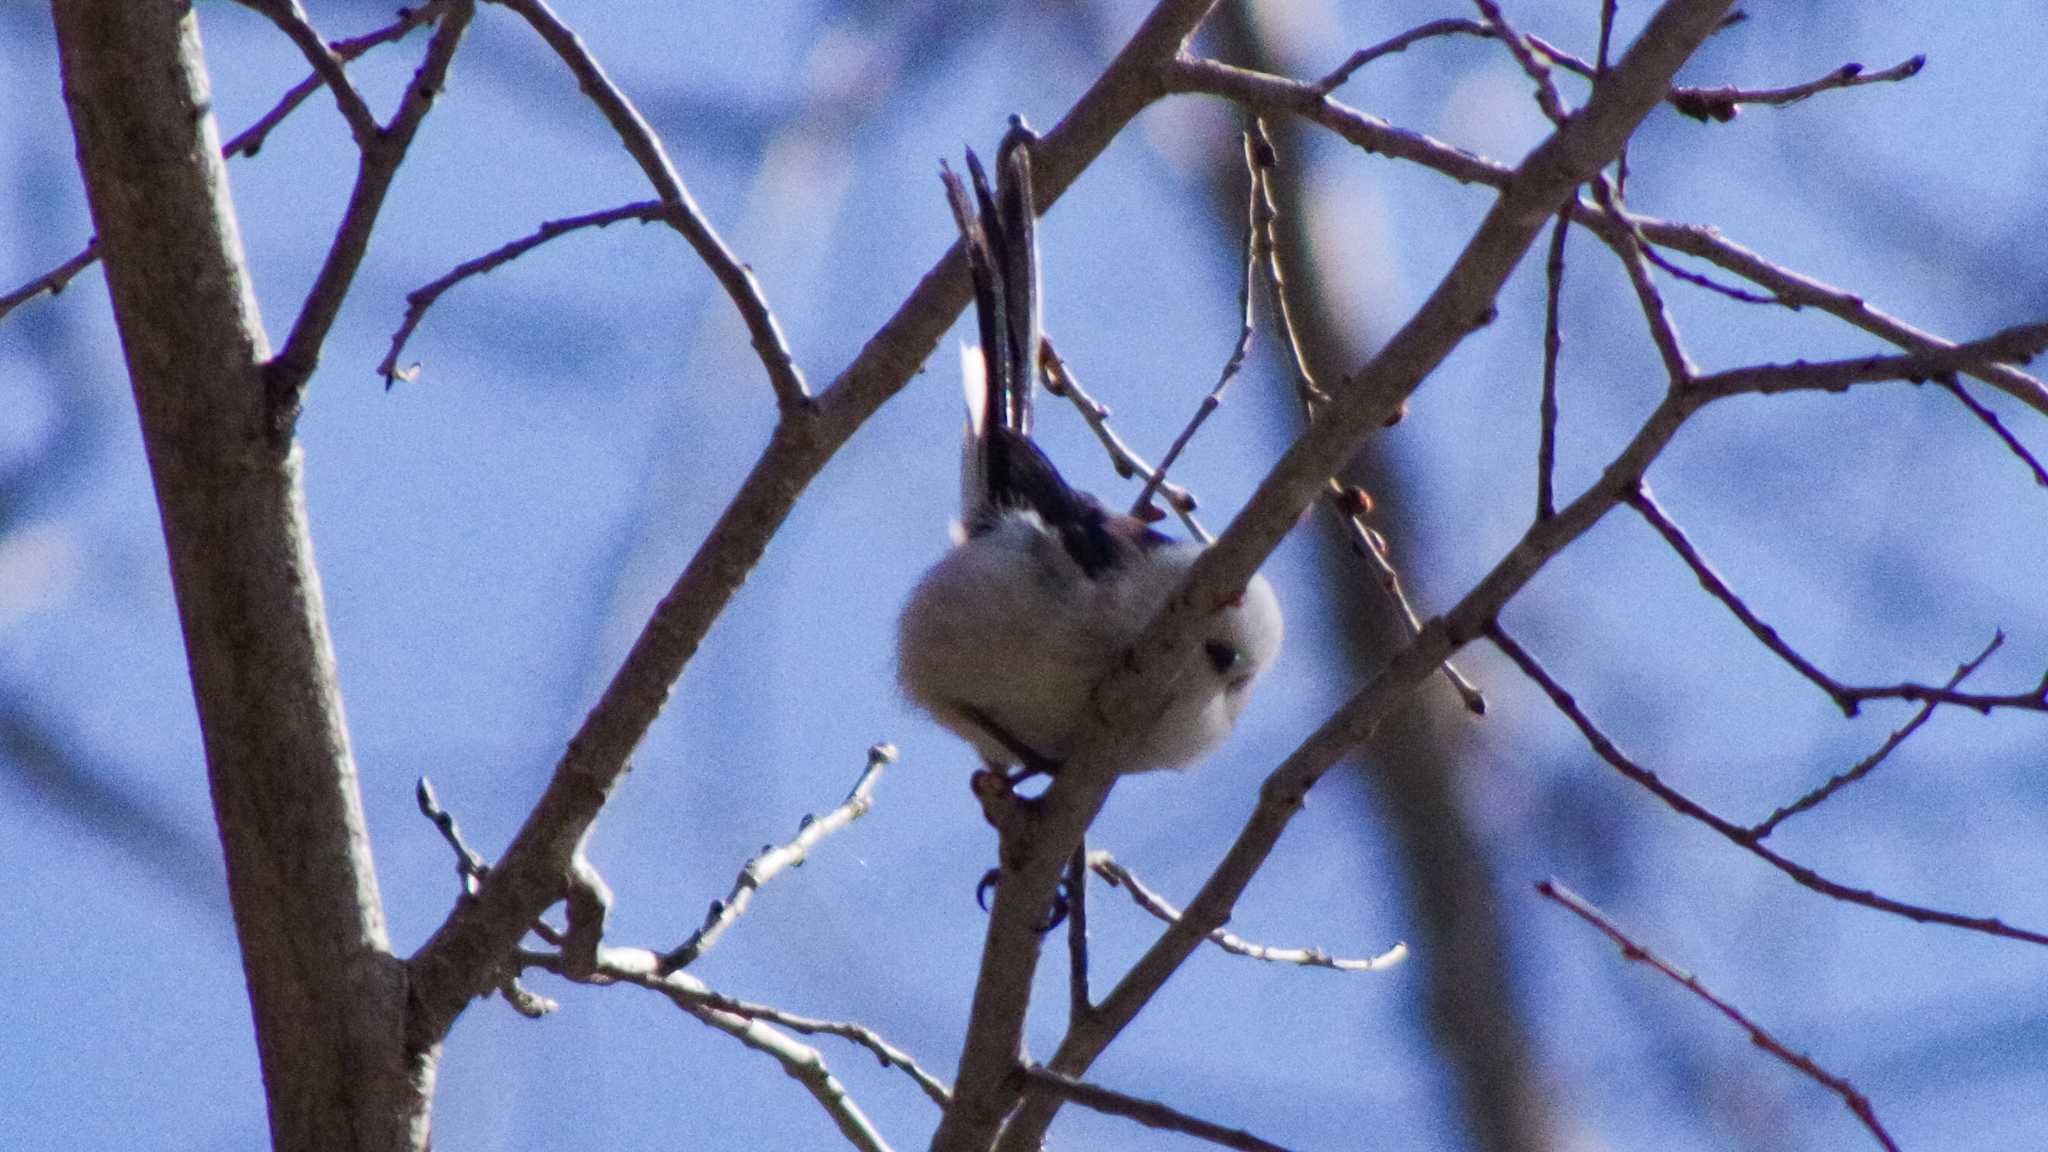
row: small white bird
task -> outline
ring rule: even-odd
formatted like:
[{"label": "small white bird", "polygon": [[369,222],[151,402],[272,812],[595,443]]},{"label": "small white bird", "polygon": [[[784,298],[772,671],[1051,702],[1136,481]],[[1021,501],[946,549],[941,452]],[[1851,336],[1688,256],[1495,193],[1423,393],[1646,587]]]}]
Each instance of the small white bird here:
[{"label": "small white bird", "polygon": [[[949,167],[941,170],[973,274],[981,347],[962,351],[969,420],[963,457],[963,516],[954,547],[923,576],[902,614],[899,627],[899,679],[907,694],[941,724],[971,742],[990,768],[1021,767],[1015,779],[1054,771],[1069,755],[1092,710],[1091,694],[1183,580],[1204,546],[1170,539],[1134,517],[1110,514],[1094,497],[1070,487],[1030,437],[1032,400],[1038,383],[1041,336],[1029,130],[1015,118],[998,154],[994,194],[975,154],[966,154],[975,199]],[[1128,747],[1118,772],[1184,766],[1214,751],[1232,731],[1252,684],[1276,659],[1284,628],[1271,584],[1256,574],[1240,595],[1216,610],[1181,661],[1167,705]]]}]

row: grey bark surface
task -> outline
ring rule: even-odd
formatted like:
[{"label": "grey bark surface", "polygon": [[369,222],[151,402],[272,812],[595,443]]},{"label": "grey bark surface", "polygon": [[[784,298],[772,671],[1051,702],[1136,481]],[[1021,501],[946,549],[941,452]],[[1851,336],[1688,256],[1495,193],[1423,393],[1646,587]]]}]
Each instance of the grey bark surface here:
[{"label": "grey bark surface", "polygon": [[265,382],[269,350],[243,260],[192,6],[175,0],[56,0],[53,6],[67,102],[162,520],[261,1060],[274,1148],[286,1150],[424,1147],[435,1052],[405,1049],[405,972],[391,955],[372,866],[303,503],[300,447]]}]

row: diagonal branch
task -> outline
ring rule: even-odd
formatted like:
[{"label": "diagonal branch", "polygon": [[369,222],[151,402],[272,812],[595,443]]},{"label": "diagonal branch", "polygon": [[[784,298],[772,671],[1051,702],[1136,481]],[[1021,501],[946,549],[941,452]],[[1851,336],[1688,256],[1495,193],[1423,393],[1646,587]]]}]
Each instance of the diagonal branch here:
[{"label": "diagonal branch", "polygon": [[1104,1114],[1124,1117],[1155,1129],[1182,1133],[1224,1147],[1246,1152],[1289,1152],[1284,1148],[1243,1131],[1200,1119],[1161,1103],[1126,1094],[1063,1075],[1039,1065],[1027,1064],[1020,1069],[1020,1076],[1033,1091],[1072,1101]]},{"label": "diagonal branch", "polygon": [[345,72],[342,57],[316,32],[299,0],[239,0],[243,5],[257,12],[278,26],[303,54],[321,83],[330,90],[359,150],[367,152],[376,146],[382,128]]},{"label": "diagonal branch", "polygon": [[452,0],[442,11],[421,65],[400,100],[399,108],[373,145],[363,149],[350,198],[327,255],[282,349],[265,367],[273,430],[289,430],[295,423],[322,348],[362,262],[383,203],[420,126],[444,86],[453,55],[474,13],[474,0]]},{"label": "diagonal branch", "polygon": [[1624,776],[1642,786],[1674,810],[1710,828],[1783,873],[1802,886],[1833,899],[1897,915],[1919,923],[1934,923],[2030,943],[2048,945],[2048,934],[2014,926],[1994,917],[1978,917],[1912,904],[1839,883],[1766,847],[1750,830],[1715,813],[1630,759],[1597,727],[1573,696],[1494,621],[1485,626],[1488,639],[1546,693],[1560,712],[1572,722],[1595,753]]},{"label": "diagonal branch", "polygon": [[[1202,555],[1181,588],[1096,695],[1099,717],[1152,715],[1165,698],[1171,659],[1209,609],[1233,596],[1350,453],[1358,437],[1390,415],[1461,340],[1491,317],[1495,295],[1545,224],[1572,192],[1618,153],[1635,127],[1661,99],[1673,74],[1714,29],[1729,5],[1721,0],[1667,0],[1585,107],[1526,157],[1451,269],[1421,308],[1356,375],[1333,393],[1331,404],[1283,456],[1218,543]],[[1456,650],[1553,554],[1599,518],[1622,494],[1616,479],[1635,480],[1696,404],[1668,396],[1602,481],[1551,520],[1532,528],[1515,550],[1447,616],[1430,622],[1378,676],[1268,776],[1253,816],[1184,914],[1127,973],[1082,1030],[1070,1031],[1050,1067],[1072,1076],[1084,1070],[1227,915],[1319,778],[1371,731],[1381,717]],[[984,954],[983,976],[990,975],[1001,932],[1029,935],[1065,857],[1108,791],[1109,781],[1073,773],[1071,762],[1045,795],[1039,842],[1024,845],[1022,867],[1005,873]],[[1022,950],[1001,957],[1014,1004],[989,1005],[978,987],[969,1048],[991,1063],[1016,1059],[1035,945],[1018,941]],[[1036,1148],[1058,1107],[1039,1099],[1012,1120],[1001,1137],[1005,1152]],[[934,1141],[937,1152],[984,1147],[1011,1096],[1005,1091],[977,1119],[988,1126],[973,1139]],[[1105,751],[1110,732],[1083,732],[1075,759],[1086,766]],[[1163,82],[1170,87],[1200,63],[1182,57],[1170,64]],[[970,1100],[967,1061],[955,1091]]]},{"label": "diagonal branch", "polygon": [[[1796,800],[1776,810],[1772,814],[1748,830],[1758,841],[1768,836],[1786,819],[1814,808],[1827,800],[1842,788],[1865,777],[1930,719],[1940,704],[1936,701],[1927,701],[1910,721],[1892,733],[1878,749],[1849,769],[1837,774]],[[1996,632],[1992,640],[1978,656],[1960,666],[1944,687],[1954,691],[1987,660],[2003,643],[2004,635]]]},{"label": "diagonal branch", "polygon": [[767,374],[778,405],[785,414],[805,408],[813,402],[808,387],[753,271],[738,259],[704,215],[680,177],[654,129],[606,73],[579,35],[560,20],[544,0],[493,0],[525,19],[571,70],[583,92],[595,103],[663,201],[675,210],[665,220],[686,239],[722,287],[747,326],[753,346]]},{"label": "diagonal branch", "polygon": [[[745,480],[644,628],[560,759],[545,791],[473,900],[459,904],[407,964],[414,1009],[410,1023],[413,1042],[428,1046],[443,1036],[470,1001],[492,989],[491,975],[536,918],[558,898],[574,846],[596,817],[704,636],[750,572],[806,487],[861,425],[912,378],[969,300],[970,288],[965,261],[956,244],[935,264],[806,414],[781,421]],[[1206,0],[1168,0],[1143,24],[1134,39],[1060,122],[1034,146],[1034,182],[1041,209],[1048,208],[1136,114],[1164,92],[1156,76],[1156,60],[1173,53],[1206,9]],[[1034,916],[1022,928],[1035,947]]]},{"label": "diagonal branch", "polygon": [[576,230],[603,227],[626,220],[650,221],[671,219],[677,209],[660,201],[642,201],[607,210],[546,221],[534,232],[454,267],[447,273],[408,294],[406,312],[377,371],[390,383],[397,380],[411,381],[417,378],[418,364],[402,369],[397,363],[407,341],[440,296],[464,280],[493,271],[544,243]]},{"label": "diagonal branch", "polygon": [[872,792],[883,770],[896,761],[897,752],[892,744],[876,744],[868,750],[867,763],[844,802],[822,817],[804,816],[797,835],[789,844],[764,850],[743,866],[727,898],[713,901],[704,924],[682,944],[662,956],[658,970],[664,976],[689,965],[716,944],[730,925],[748,910],[755,891],[786,869],[800,866],[820,841],[865,815],[872,806]]},{"label": "diagonal branch", "polygon": [[[1319,947],[1283,949],[1252,943],[1219,926],[1207,934],[1208,940],[1227,953],[1256,960],[1350,972],[1378,971],[1394,966],[1407,958],[1408,949],[1405,943],[1398,943],[1377,955],[1361,959],[1338,958]],[[1119,863],[1106,850],[1088,853],[1088,867],[1111,885],[1125,890],[1139,908],[1169,925],[1178,923],[1181,911],[1141,882],[1130,870]]]},{"label": "diagonal branch", "polygon": [[1685,972],[1632,938],[1602,912],[1555,879],[1537,883],[1537,892],[1600,930],[1619,947],[1625,959],[1646,964],[1688,990],[1746,1031],[1753,1044],[1840,1096],[1855,1116],[1888,1152],[1900,1152],[1897,1145],[1880,1123],[1868,1099],[1855,1089],[1847,1080],[1829,1073],[1808,1056],[1794,1051],[1732,1004],[1712,993],[1693,974]]}]

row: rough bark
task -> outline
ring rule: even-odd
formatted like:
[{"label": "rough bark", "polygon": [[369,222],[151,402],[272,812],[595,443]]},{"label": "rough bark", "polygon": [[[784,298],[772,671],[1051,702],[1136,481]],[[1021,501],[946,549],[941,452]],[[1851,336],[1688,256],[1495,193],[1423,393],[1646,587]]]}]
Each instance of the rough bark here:
[{"label": "rough bark", "polygon": [[159,505],[260,1053],[274,1147],[285,1150],[423,1147],[435,1052],[404,1049],[404,970],[389,952],[305,517],[299,445],[265,385],[269,349],[243,262],[193,10],[177,0],[58,0],[53,4],[67,101]]}]

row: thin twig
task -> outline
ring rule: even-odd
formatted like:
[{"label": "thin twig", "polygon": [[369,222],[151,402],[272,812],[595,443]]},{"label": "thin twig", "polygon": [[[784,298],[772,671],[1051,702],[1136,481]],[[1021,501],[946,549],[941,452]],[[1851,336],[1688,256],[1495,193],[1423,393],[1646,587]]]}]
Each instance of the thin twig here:
[{"label": "thin twig", "polygon": [[420,365],[416,363],[401,370],[396,364],[408,340],[440,296],[463,280],[495,270],[542,244],[579,229],[607,226],[625,220],[651,221],[668,219],[676,209],[660,201],[644,201],[602,211],[545,221],[536,231],[483,255],[457,265],[447,273],[406,295],[407,308],[378,372],[388,382],[417,380]]},{"label": "thin twig", "polygon": [[[1380,954],[1362,959],[1346,959],[1333,956],[1321,948],[1277,948],[1250,942],[1220,927],[1207,933],[1208,940],[1227,953],[1256,960],[1349,972],[1379,971],[1400,963],[1408,956],[1406,943],[1397,943]],[[1138,907],[1167,924],[1179,923],[1181,911],[1141,882],[1134,874],[1104,850],[1087,854],[1088,867],[1112,886],[1123,889]]]},{"label": "thin twig", "polygon": [[321,81],[331,92],[359,150],[366,152],[376,146],[382,128],[361,95],[347,76],[341,56],[316,32],[299,0],[239,0],[243,5],[257,12],[278,26],[300,51]]},{"label": "thin twig", "polygon": [[1553,125],[1561,124],[1571,115],[1565,106],[1552,78],[1550,67],[1539,56],[1536,50],[1508,24],[1496,0],[1474,0],[1485,24],[1507,47],[1519,66],[1535,85],[1535,98],[1540,110]]},{"label": "thin twig", "polygon": [[1355,52],[1339,66],[1312,86],[1322,96],[1342,87],[1360,68],[1384,56],[1401,52],[1416,42],[1431,38],[1455,35],[1469,35],[1484,38],[1492,36],[1492,31],[1477,21],[1464,18],[1443,18],[1426,23],[1376,44]]},{"label": "thin twig", "polygon": [[1724,604],[1756,638],[1793,669],[1824,692],[1848,717],[1856,715],[1862,703],[1873,700],[1896,699],[1961,705],[1986,714],[2000,708],[2048,712],[2048,676],[2034,690],[2007,694],[1972,694],[1911,682],[1873,687],[1853,686],[1840,682],[1807,659],[1780,636],[1776,629],[1763,621],[1711,566],[1682,530],[1664,513],[1645,484],[1626,498],[1626,503],[1660,534],[1693,572],[1703,588]]},{"label": "thin twig", "polygon": [[[1125,478],[1137,477],[1150,484],[1156,474],[1150,464],[1124,441],[1108,422],[1112,412],[1082,387],[1067,364],[1055,351],[1050,336],[1041,340],[1041,364],[1048,392],[1068,399],[1102,444],[1119,476]],[[1199,502],[1188,489],[1173,481],[1160,479],[1157,491],[1178,516],[1194,538],[1206,544],[1214,538],[1194,517]]]},{"label": "thin twig", "polygon": [[[1867,776],[1907,739],[1930,719],[1939,706],[1938,702],[1928,700],[1908,723],[1894,731],[1878,749],[1849,769],[1836,775],[1791,803],[1780,808],[1748,830],[1750,835],[1759,840],[1768,837],[1785,819],[1816,807],[1842,788]],[[1948,690],[1955,690],[1986,661],[2004,642],[2003,632],[1996,632],[1991,641],[1979,655],[1960,666],[1944,687]]]},{"label": "thin twig", "polygon": [[1624,225],[1609,235],[1611,246],[1622,262],[1666,372],[1669,386],[1674,389],[1686,387],[1696,375],[1696,370],[1686,354],[1654,278],[1645,255],[1650,246],[1625,210],[1618,184],[1611,183],[1604,174],[1597,174],[1590,183],[1597,202],[1609,218]]},{"label": "thin twig", "polygon": [[1659,269],[1682,281],[1742,303],[1776,305],[1795,311],[1800,309],[1799,303],[1771,294],[1754,292],[1724,283],[1711,277],[1684,267],[1663,254],[1656,245],[1645,243],[1641,249],[1643,256]]},{"label": "thin twig", "polygon": [[488,863],[466,843],[454,816],[442,806],[428,778],[422,774],[416,785],[416,803],[421,813],[433,823],[455,855],[457,872],[464,895],[474,895],[478,886],[488,871]]},{"label": "thin twig", "polygon": [[1087,898],[1090,855],[1085,836],[1076,846],[1067,870],[1066,897],[1069,963],[1069,1027],[1079,1025],[1093,1009],[1090,981]]},{"label": "thin twig", "polygon": [[1484,627],[1486,637],[1548,695],[1558,710],[1568,718],[1597,755],[1622,775],[1640,785],[1677,812],[1703,824],[1790,877],[1796,883],[1830,898],[1895,915],[1920,923],[1940,924],[2003,938],[2048,946],[2048,934],[2013,926],[1998,918],[1971,916],[1908,903],[1836,882],[1773,851],[1743,826],[1722,817],[1665,782],[1660,776],[1629,759],[1594,723],[1567,690],[1493,620]]},{"label": "thin twig", "polygon": [[1242,1152],[1289,1152],[1284,1148],[1239,1129],[1234,1129],[1195,1117],[1158,1102],[1126,1094],[1066,1076],[1037,1064],[1025,1064],[1019,1070],[1020,1076],[1033,1090],[1047,1092],[1104,1114],[1120,1116],[1155,1129],[1178,1132]]},{"label": "thin twig", "polygon": [[82,250],[56,267],[36,277],[17,289],[0,298],[0,319],[17,307],[44,293],[54,296],[62,292],[72,279],[98,260],[98,243],[96,237]]},{"label": "thin twig", "polygon": [[[1514,170],[1422,134],[1396,127],[1325,96],[1308,84],[1203,59],[1183,57],[1168,66],[1164,80],[1169,92],[1201,93],[1236,101],[1253,110],[1292,113],[1322,126],[1363,150],[1414,163],[1459,181],[1505,190],[1512,188]],[[1870,306],[1863,298],[1773,263],[1708,227],[1635,216],[1634,226],[1648,242],[1703,259],[1770,290],[1789,307],[1809,306],[1902,347],[1921,353],[1937,353],[1954,348],[1948,341]],[[2008,393],[2034,409],[2048,415],[2048,385],[2007,365],[1979,360],[1958,368]],[[1576,224],[1590,228],[1611,244],[1623,223],[1610,219],[1598,205],[1581,200],[1570,205]]]},{"label": "thin twig", "polygon": [[683,182],[657,133],[621,89],[612,81],[583,40],[556,15],[544,0],[493,0],[524,18],[570,69],[584,94],[597,106],[663,202],[677,209],[666,221],[685,238],[717,280],[748,328],[752,345],[765,370],[781,411],[790,414],[808,410],[812,402],[809,388],[752,269],[740,261],[709,222]]},{"label": "thin twig", "polygon": [[1567,211],[1559,214],[1553,227],[1546,265],[1547,292],[1542,379],[1539,403],[1539,431],[1536,517],[1540,522],[1555,515],[1554,481],[1558,414],[1557,377],[1561,348],[1561,300],[1565,266],[1565,249],[1571,214]]},{"label": "thin twig", "polygon": [[[908,1057],[862,1026],[794,1017],[765,1006],[749,1005],[715,994],[699,979],[686,972],[661,973],[658,958],[651,951],[635,948],[605,949],[593,973],[578,977],[558,954],[518,951],[514,958],[516,965],[548,970],[580,982],[634,984],[665,995],[681,1010],[777,1061],[787,1074],[804,1086],[838,1126],[840,1133],[861,1152],[890,1152],[890,1146],[833,1073],[818,1050],[794,1039],[783,1028],[842,1036],[869,1049],[886,1066],[901,1067],[931,1096],[936,1087],[943,1107],[945,1088]],[[810,1028],[796,1028],[798,1021]]]},{"label": "thin twig", "polygon": [[442,12],[421,64],[408,85],[389,124],[381,129],[374,143],[362,150],[355,183],[328,253],[282,347],[266,367],[274,425],[288,430],[295,422],[322,347],[366,253],[369,240],[393,180],[430,108],[444,87],[453,56],[474,13],[474,0],[452,0]]},{"label": "thin twig", "polygon": [[[221,152],[226,159],[239,155],[254,156],[270,132],[311,95],[325,85],[317,71],[293,86],[265,115],[224,144]],[[328,44],[340,60],[354,60],[376,46],[401,39],[416,27],[432,21],[447,0],[432,0],[415,8],[403,10],[399,19],[370,33]],[[23,287],[0,297],[0,318],[42,293],[57,295],[74,277],[99,259],[97,239],[90,240],[81,251],[57,267],[27,282]]]},{"label": "thin twig", "polygon": [[[1252,210],[1254,259],[1261,255],[1273,306],[1277,331],[1294,374],[1296,395],[1306,419],[1312,423],[1331,400],[1312,375],[1293,319],[1287,281],[1278,248],[1279,216],[1273,181],[1280,161],[1263,120],[1254,117],[1249,128],[1247,158],[1253,185]],[[1412,639],[1422,624],[1405,590],[1384,538],[1366,522],[1372,505],[1368,495],[1332,476],[1324,484],[1326,501],[1347,529],[1358,554],[1366,561]],[[1446,661],[1442,672],[1470,713],[1484,716],[1487,702],[1480,691],[1453,663]]]},{"label": "thin twig", "polygon": [[1847,63],[1825,76],[1805,83],[1771,89],[1746,89],[1731,87],[1674,89],[1669,102],[1683,114],[1703,122],[1724,122],[1734,119],[1741,104],[1763,104],[1775,107],[1784,107],[1804,100],[1821,92],[1876,83],[1903,81],[1917,75],[1926,66],[1925,54],[1914,56],[1894,66],[1876,71],[1866,71],[1860,63]]},{"label": "thin twig", "polygon": [[1199,429],[1220,405],[1230,383],[1242,368],[1251,346],[1254,333],[1254,290],[1259,271],[1260,198],[1252,132],[1248,129],[1241,134],[1247,168],[1250,174],[1243,270],[1240,286],[1240,329],[1230,354],[1215,384],[1199,405],[1187,424],[1177,436],[1134,502],[1131,510],[1134,515],[1142,515],[1157,488]]},{"label": "thin twig", "polygon": [[786,845],[768,848],[743,865],[727,898],[712,903],[705,921],[685,942],[661,957],[659,972],[665,975],[687,966],[715,945],[730,925],[748,910],[755,891],[786,869],[802,864],[817,843],[866,814],[872,806],[872,792],[883,770],[897,759],[895,746],[884,743],[870,747],[866,764],[845,801],[822,817],[804,817],[796,837]]},{"label": "thin twig", "polygon": [[1600,930],[1619,947],[1625,959],[1646,964],[1694,994],[1744,1030],[1755,1045],[1841,1097],[1854,1115],[1887,1152],[1899,1152],[1898,1146],[1878,1120],[1870,1102],[1845,1079],[1829,1073],[1808,1056],[1794,1051],[1731,1003],[1710,992],[1695,975],[1682,970],[1634,939],[1597,908],[1555,879],[1537,883],[1537,892]]},{"label": "thin twig", "polygon": [[1935,380],[1948,391],[1976,418],[1993,432],[2014,456],[2029,468],[2037,485],[2048,487],[2048,471],[2024,444],[2004,425],[1995,412],[1972,396],[1961,383],[1951,375],[1944,374]]}]

